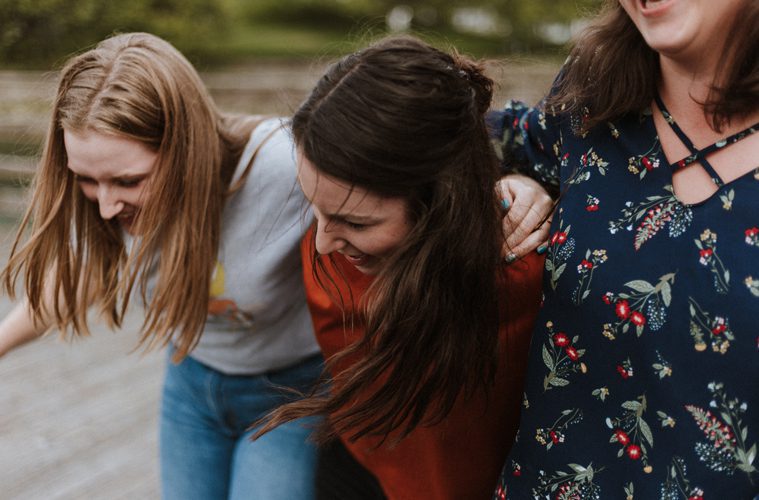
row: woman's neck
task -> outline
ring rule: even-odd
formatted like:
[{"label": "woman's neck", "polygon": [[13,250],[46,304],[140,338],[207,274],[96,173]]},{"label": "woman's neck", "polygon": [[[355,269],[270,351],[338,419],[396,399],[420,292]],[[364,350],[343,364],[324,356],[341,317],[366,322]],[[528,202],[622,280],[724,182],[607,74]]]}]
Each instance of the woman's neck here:
[{"label": "woman's neck", "polygon": [[[706,114],[704,106],[713,85],[721,83],[714,78],[721,65],[716,63],[709,67],[702,65],[700,69],[661,57],[661,77],[658,90],[665,105],[678,125],[697,149],[702,149],[759,121],[759,110],[742,117],[736,116],[721,124],[720,130],[715,130],[712,117]],[[727,183],[756,168],[756,159],[759,148],[759,134],[755,134],[709,156],[709,162],[722,180]],[[673,188],[680,201],[687,203],[695,203],[705,200],[717,190],[709,172],[695,164],[690,167],[680,170],[673,175]],[[654,107],[654,121],[659,139],[667,159],[671,164],[693,153],[674,132],[658,109]]]},{"label": "woman's neck", "polygon": [[[658,91],[668,110],[684,131],[690,136],[694,143],[710,144],[718,139],[739,131],[759,121],[759,111],[748,116],[732,118],[729,123],[724,123],[719,131],[715,130],[712,117],[705,113],[704,104],[707,100],[713,86],[721,84],[716,76],[720,67],[719,63],[715,61],[709,63],[705,61],[700,64],[686,64],[670,59],[662,57],[660,61],[661,75]],[[724,73],[723,66],[720,72]]]},{"label": "woman's neck", "polygon": [[684,64],[669,58],[662,57],[660,61],[661,77],[659,84],[659,94],[671,113],[682,127],[687,129],[712,128],[709,119],[705,116],[703,104],[707,100],[714,81],[715,69],[710,69],[704,66],[698,67],[688,64]]}]

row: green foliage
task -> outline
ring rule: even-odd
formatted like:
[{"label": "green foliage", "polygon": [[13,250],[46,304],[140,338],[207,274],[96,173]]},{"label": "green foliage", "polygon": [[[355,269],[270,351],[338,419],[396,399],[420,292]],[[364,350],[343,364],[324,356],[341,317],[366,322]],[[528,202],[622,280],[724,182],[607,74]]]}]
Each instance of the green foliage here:
[{"label": "green foliage", "polygon": [[338,0],[260,0],[256,2],[242,2],[237,6],[243,19],[253,24],[268,23],[301,27],[319,28],[331,30],[342,29],[349,29],[361,18],[367,15],[367,8],[359,2],[349,2]]},{"label": "green foliage", "polygon": [[[309,57],[342,53],[366,42],[368,38],[384,34],[385,16],[394,6],[401,4],[412,7],[418,15],[411,29],[448,45],[455,45],[470,54],[480,56],[499,55],[510,51],[533,52],[554,49],[538,35],[537,26],[546,22],[564,22],[597,9],[602,0],[406,0],[132,0],[125,2],[102,0],[0,0],[0,66],[49,68],[73,53],[85,49],[114,32],[148,31],[167,39],[197,63],[204,67],[236,61],[255,56]],[[507,32],[487,36],[457,33],[449,24],[452,9],[463,6],[476,6],[488,8],[498,13],[512,28]],[[423,12],[436,14],[424,21]]]},{"label": "green foliage", "polygon": [[518,0],[487,0],[487,3],[509,22],[512,27],[512,31],[509,37],[513,47],[519,49],[523,48],[528,49],[545,48],[549,45],[539,38],[536,27],[544,23],[566,23],[578,18],[591,16],[598,11],[603,1],[599,0],[532,0],[528,1]]},{"label": "green foliage", "polygon": [[37,65],[46,66],[74,52],[92,45],[114,32],[148,31],[168,39],[177,45],[192,48],[198,44],[198,40],[220,32],[228,18],[227,9],[220,0],[131,0],[127,2],[110,2],[102,0],[0,0],[0,17],[3,21],[3,28],[0,34],[0,61],[12,64]]}]

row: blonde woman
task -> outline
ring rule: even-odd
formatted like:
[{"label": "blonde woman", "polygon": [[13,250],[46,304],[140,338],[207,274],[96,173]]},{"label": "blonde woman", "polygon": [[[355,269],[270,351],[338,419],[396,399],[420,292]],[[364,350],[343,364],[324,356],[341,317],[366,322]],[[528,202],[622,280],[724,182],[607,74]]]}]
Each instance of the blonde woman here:
[{"label": "blonde woman", "polygon": [[[311,498],[316,450],[306,441],[311,429],[301,421],[280,428],[253,444],[248,439],[248,425],[287,399],[277,385],[306,391],[320,373],[322,364],[304,297],[298,246],[303,232],[303,198],[297,186],[292,142],[278,121],[220,114],[191,64],[169,43],[149,34],[133,33],[113,37],[68,61],[62,72],[33,198],[1,279],[10,295],[19,281],[26,287],[25,297],[0,325],[0,356],[54,327],[74,335],[88,334],[87,310],[95,305],[113,325],[119,325],[131,300],[144,300],[146,314],[139,343],[146,347],[170,345],[173,361],[167,365],[161,413],[160,445],[162,491],[166,499],[275,498]],[[29,236],[24,240],[22,229],[30,225]]]}]

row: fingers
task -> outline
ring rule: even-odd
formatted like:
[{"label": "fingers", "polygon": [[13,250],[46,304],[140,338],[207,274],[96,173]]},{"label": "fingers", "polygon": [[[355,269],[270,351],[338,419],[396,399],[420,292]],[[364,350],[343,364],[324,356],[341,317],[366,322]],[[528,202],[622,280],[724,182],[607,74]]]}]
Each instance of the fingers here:
[{"label": "fingers", "polygon": [[[547,241],[550,229],[550,222],[546,222],[554,207],[554,202],[543,187],[532,179],[525,176],[516,174],[506,176],[498,182],[497,189],[502,199],[502,205],[505,209],[502,225],[504,239],[503,256],[508,261],[512,261],[538,248]],[[547,246],[542,246],[544,251]]]},{"label": "fingers", "polygon": [[[549,215],[553,209],[553,202],[549,198],[527,206],[516,200],[504,218],[502,226],[506,247],[514,249],[523,248],[529,243],[533,244],[535,249],[542,241],[547,239],[550,230]],[[536,237],[528,239],[534,233]]]},{"label": "fingers", "polygon": [[543,198],[550,199],[550,197],[545,189],[538,182],[531,178],[521,174],[508,174],[500,179],[497,183],[496,188],[501,197],[513,203],[521,201],[527,204],[529,204]]},{"label": "fingers", "polygon": [[[532,251],[537,251],[539,254],[545,252],[550,234],[551,221],[543,217],[538,222],[538,227],[531,223],[523,223],[514,228],[504,229],[504,233],[508,235],[503,245],[502,253],[505,259],[509,262],[523,256]],[[527,216],[522,221],[532,220],[533,216]]]},{"label": "fingers", "polygon": [[534,251],[542,255],[547,250],[549,242],[548,237],[550,225],[545,223],[545,230],[541,229],[530,234],[525,238],[516,246],[509,246],[508,243],[504,243],[502,249],[502,254],[506,262],[510,263]]},{"label": "fingers", "polygon": [[504,211],[507,211],[513,206],[514,200],[513,196],[511,192],[507,190],[503,191],[501,188],[501,183],[499,182],[497,186],[497,190],[501,201],[501,206]]}]

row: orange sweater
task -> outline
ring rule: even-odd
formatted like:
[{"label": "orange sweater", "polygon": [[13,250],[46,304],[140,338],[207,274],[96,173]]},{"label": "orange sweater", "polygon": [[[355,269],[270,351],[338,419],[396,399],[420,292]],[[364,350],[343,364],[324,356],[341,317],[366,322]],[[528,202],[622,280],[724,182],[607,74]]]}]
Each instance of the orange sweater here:
[{"label": "orange sweater", "polygon": [[[490,499],[501,469],[517,429],[530,334],[540,304],[543,258],[534,253],[506,268],[506,286],[501,290],[502,316],[509,319],[501,322],[499,367],[495,384],[488,392],[488,398],[482,393],[468,399],[462,398],[442,422],[434,426],[419,426],[396,446],[384,445],[376,449],[377,437],[365,437],[352,443],[345,439],[341,440],[355,458],[377,478],[389,499]],[[301,250],[304,263],[304,278],[308,302],[318,342],[326,360],[363,335],[363,325],[357,322],[352,331],[345,330],[339,304],[335,304],[313,277],[310,232],[304,239]],[[349,287],[355,303],[359,303],[362,294],[372,281],[372,277],[362,274],[336,253],[335,262],[345,277],[346,284],[328,267],[346,301]]]}]

